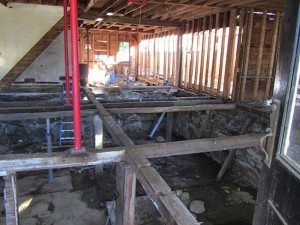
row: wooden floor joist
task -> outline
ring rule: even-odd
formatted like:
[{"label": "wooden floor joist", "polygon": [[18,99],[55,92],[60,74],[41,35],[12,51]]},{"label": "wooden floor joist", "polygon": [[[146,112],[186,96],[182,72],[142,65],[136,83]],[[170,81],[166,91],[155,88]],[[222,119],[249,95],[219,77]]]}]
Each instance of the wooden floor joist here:
[{"label": "wooden floor joist", "polygon": [[84,157],[73,156],[65,153],[52,153],[50,154],[46,153],[24,154],[2,155],[0,157],[0,176],[5,176],[10,172],[14,172],[61,168],[79,167],[81,166],[103,164],[113,162],[125,161],[127,150],[136,150],[138,153],[147,158],[152,158],[200,153],[226,150],[251,147],[260,146],[260,139],[264,134],[248,134],[246,135],[230,136],[226,137],[210,138],[164,143],[160,143],[141,145],[116,147],[112,148],[106,148],[99,151],[94,151],[89,148],[87,155]]}]

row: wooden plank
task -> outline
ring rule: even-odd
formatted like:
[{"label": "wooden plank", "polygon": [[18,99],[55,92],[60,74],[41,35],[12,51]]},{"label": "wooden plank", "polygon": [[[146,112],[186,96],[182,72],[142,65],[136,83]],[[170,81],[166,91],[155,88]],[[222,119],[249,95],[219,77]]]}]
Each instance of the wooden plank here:
[{"label": "wooden plank", "polygon": [[164,32],[163,41],[163,46],[162,46],[164,50],[164,54],[162,55],[164,55],[163,66],[163,85],[166,81],[167,73],[167,65],[168,67],[167,63],[168,61],[167,56],[168,58],[167,49],[167,45],[168,47],[167,40],[167,32]]},{"label": "wooden plank", "polygon": [[208,82],[209,78],[211,78],[211,60],[211,47],[212,33],[213,19],[213,15],[210,15],[209,24],[209,31],[207,47],[207,51],[206,68],[205,78],[204,87],[204,92],[207,93],[208,93],[209,88],[208,87]]},{"label": "wooden plank", "polygon": [[112,108],[107,110],[108,112],[112,114],[133,113],[138,113],[136,114],[143,113],[152,113],[173,112],[177,112],[196,111],[217,110],[230,110],[235,108],[237,104],[230,103],[226,103],[228,104],[207,104],[203,105],[185,106],[177,106],[161,107],[141,108],[143,107],[137,108]]},{"label": "wooden plank", "polygon": [[269,62],[268,76],[267,80],[266,87],[264,95],[264,99],[266,99],[270,97],[270,91],[271,81],[273,73],[275,58],[276,49],[278,37],[279,24],[280,18],[280,13],[276,13],[276,15],[274,23],[272,40],[270,57]]},{"label": "wooden plank", "polygon": [[157,66],[158,64],[157,59],[158,61],[157,53],[158,43],[157,45],[158,34],[154,34],[154,51],[153,58],[154,56],[153,62],[154,60],[153,65],[153,78],[154,82],[156,82],[158,78]]},{"label": "wooden plank", "polygon": [[[16,113],[4,114],[0,114],[0,121],[13,121],[22,120],[37,119],[54,118],[69,117],[73,117],[73,111],[57,111],[53,112],[47,112],[27,113]],[[81,116],[84,117],[95,115],[98,112],[95,110],[81,110]]]},{"label": "wooden plank", "polygon": [[167,113],[166,131],[166,140],[167,142],[171,142],[172,140],[172,136],[173,120],[173,113],[171,112],[169,113]]},{"label": "wooden plank", "polygon": [[135,164],[136,170],[137,172],[141,170],[139,169],[146,167],[150,167],[151,165],[151,164],[145,157],[140,154],[135,150],[128,150],[127,152],[126,150],[127,156],[127,161]]},{"label": "wooden plank", "polygon": [[192,35],[192,39],[190,51],[190,60],[189,71],[188,88],[191,89],[193,85],[192,84],[195,68],[194,70],[195,65],[194,61],[195,53],[195,34],[197,27],[197,21],[193,20],[192,23],[192,29],[191,33]]},{"label": "wooden plank", "polygon": [[123,224],[123,207],[125,194],[124,193],[124,187],[125,179],[124,181],[125,175],[125,171],[126,163],[121,161],[122,162],[117,163],[116,166],[116,189],[118,196],[118,197],[116,200],[116,224]]},{"label": "wooden plank", "polygon": [[[247,33],[248,22],[249,18],[249,14],[244,8],[243,12],[244,16],[243,21],[245,20],[245,21],[242,26],[242,33],[240,46],[242,45],[241,49],[239,51],[239,56],[237,57],[237,61],[235,74],[236,78],[236,82],[234,86],[234,90],[233,93],[235,93],[232,100],[235,101],[241,100],[240,99],[241,90],[242,80],[242,73],[244,65],[245,57],[245,52],[246,46],[245,42]],[[242,52],[242,56],[240,59],[240,52]],[[239,70],[238,68],[239,66]]]},{"label": "wooden plank", "polygon": [[205,75],[205,62],[206,54],[205,56],[206,42],[206,37],[205,33],[207,25],[207,17],[204,17],[203,19],[202,30],[203,34],[202,39],[202,48],[201,59],[200,74],[199,89],[202,94],[203,90],[204,83],[203,85],[203,78]]},{"label": "wooden plank", "polygon": [[196,88],[200,87],[198,85],[199,80],[198,82],[199,74],[199,60],[200,52],[201,52],[199,48],[200,46],[201,37],[200,32],[200,28],[202,19],[198,19],[197,32],[197,37],[196,52],[195,69],[194,87],[194,90],[197,90],[200,91]]},{"label": "wooden plank", "polygon": [[261,74],[262,59],[264,47],[264,43],[266,28],[267,16],[267,12],[268,11],[264,10],[261,23],[260,37],[259,42],[259,49],[256,66],[256,73],[253,90],[253,100],[258,100],[258,90],[259,82]]},{"label": "wooden plank", "polygon": [[213,48],[213,59],[212,66],[211,79],[210,90],[210,94],[213,95],[214,93],[215,80],[217,68],[216,66],[217,60],[218,46],[217,35],[219,27],[220,21],[220,13],[217,13],[216,18],[215,28],[215,32]]},{"label": "wooden plank", "polygon": [[176,45],[177,43],[176,38],[179,38],[175,35],[179,32],[175,29],[173,30],[172,41],[172,47],[173,45],[172,54],[172,62],[171,60],[172,64],[172,85],[175,85],[176,77],[176,67],[177,63],[176,59],[177,61],[176,55],[177,55],[176,51],[177,49],[177,45]]},{"label": "wooden plank", "polygon": [[187,80],[187,76],[188,70],[187,72],[188,60],[188,49],[189,41],[188,39],[190,23],[187,23],[186,26],[185,36],[185,40],[183,42],[185,48],[182,54],[183,54],[182,66],[181,83],[182,86],[179,87],[184,87],[182,88],[187,89],[187,84],[188,84]]},{"label": "wooden plank", "polygon": [[235,100],[237,85],[237,74],[239,62],[240,50],[241,41],[242,41],[243,30],[242,30],[244,22],[244,17],[245,13],[244,12],[244,8],[242,8],[239,15],[239,29],[237,43],[235,58],[235,63],[233,75],[232,81],[233,79],[233,88],[231,96],[232,101],[236,101]]},{"label": "wooden plank", "polygon": [[18,225],[18,213],[17,194],[16,180],[16,176],[13,172],[12,174],[8,174],[8,175],[4,177],[5,184],[4,193],[4,201],[6,220],[6,225]]},{"label": "wooden plank", "polygon": [[168,224],[173,225],[194,225],[201,224],[201,222],[199,223],[189,211],[179,198],[175,195],[177,194],[171,194],[173,195],[164,196],[160,196],[159,199],[160,204],[158,205],[160,206],[159,210],[161,214],[168,223]]},{"label": "wooden plank", "polygon": [[241,100],[242,102],[245,98],[245,92],[246,84],[248,73],[249,57],[251,44],[251,40],[253,23],[253,13],[254,11],[252,7],[249,12],[249,21],[247,29],[247,36],[246,43],[245,56],[244,54],[245,59],[243,67],[242,75],[243,75],[242,85],[241,92]]},{"label": "wooden plank", "polygon": [[135,205],[136,185],[136,175],[133,170],[129,165],[126,165],[125,170],[124,178],[123,178],[125,183],[124,186],[124,191],[123,210],[123,221],[122,225],[134,225],[135,223]]},{"label": "wooden plank", "polygon": [[127,146],[111,148],[106,148],[99,151],[93,151],[90,149],[84,157],[80,157],[64,153],[66,152],[54,153],[17,154],[1,155],[0,158],[0,176],[7,176],[11,170],[11,172],[27,171],[47,169],[64,168],[77,167],[91,165],[95,165],[107,163],[124,161],[125,159],[127,150],[135,150],[140,154],[147,158],[151,158],[199,153],[228,150],[234,149],[260,146],[260,138],[264,135],[260,134],[249,134],[245,135],[241,135],[215,138],[197,139],[186,141],[150,144],[133,146]]},{"label": "wooden plank", "polygon": [[235,33],[236,27],[236,9],[232,9],[230,13],[230,22],[229,33],[227,50],[225,72],[224,82],[223,93],[223,97],[224,99],[228,99],[230,94],[231,83],[231,79],[233,76],[234,71],[235,55],[235,43],[236,37]]},{"label": "wooden plank", "polygon": [[[223,63],[225,59],[224,60],[225,48],[225,42],[226,32],[227,12],[224,12],[223,17],[223,29],[221,47],[220,65],[219,70],[218,82],[217,89],[217,96],[221,96],[220,92],[221,90],[221,85],[223,81],[223,75],[224,67],[224,63]],[[223,85],[224,87],[224,84]]]},{"label": "wooden plank", "polygon": [[180,87],[181,82],[182,64],[182,48],[183,38],[184,26],[182,26],[178,29],[177,34],[177,42],[176,59],[176,75],[174,84],[176,87]]},{"label": "wooden plank", "polygon": [[172,34],[169,30],[168,32],[168,41],[167,39],[168,46],[168,50],[167,55],[168,55],[167,59],[168,57],[167,66],[168,64],[167,69],[167,75],[166,80],[172,81],[171,80],[171,75],[172,63],[171,59],[172,60],[171,56],[173,55],[171,54],[172,48],[172,43],[171,36]]}]

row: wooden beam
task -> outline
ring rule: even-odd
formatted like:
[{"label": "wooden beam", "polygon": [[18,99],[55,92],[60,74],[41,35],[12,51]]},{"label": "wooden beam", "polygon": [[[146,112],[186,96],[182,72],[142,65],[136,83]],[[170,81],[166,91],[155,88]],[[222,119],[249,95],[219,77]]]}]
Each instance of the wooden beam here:
[{"label": "wooden beam", "polygon": [[186,208],[184,204],[180,201],[176,194],[171,194],[171,189],[151,165],[148,160],[144,157],[139,155],[137,151],[129,150],[127,153],[130,164],[148,195],[155,204],[156,207],[159,211],[162,216],[168,224],[181,225],[183,224],[188,225],[194,225],[198,222]]},{"label": "wooden beam", "polygon": [[115,108],[107,109],[107,111],[113,114],[132,113],[138,113],[136,114],[143,113],[153,113],[172,112],[176,112],[195,111],[218,110],[230,110],[235,108],[237,106],[234,104],[204,104],[206,105],[186,106],[174,106],[164,107],[140,108]]},{"label": "wooden beam", "polygon": [[166,140],[167,142],[171,142],[172,140],[173,123],[173,113],[171,112],[169,113],[167,113],[166,129]]},{"label": "wooden beam", "polygon": [[199,92],[201,92],[202,93],[204,89],[203,88],[204,84],[203,83],[203,78],[205,75],[205,68],[206,50],[205,52],[206,46],[206,37],[205,33],[207,26],[207,17],[205,17],[203,18],[202,29],[203,34],[202,39],[202,47],[201,58],[200,73],[199,88]]},{"label": "wooden beam", "polygon": [[[176,22],[168,22],[156,20],[146,20],[142,19],[142,20],[132,18],[124,17],[120,18],[120,17],[112,17],[104,16],[106,17],[102,17],[104,22],[117,23],[127,24],[138,25],[154,26],[167,27],[179,27],[180,25],[180,23]],[[88,14],[79,14],[78,18],[79,17],[81,19],[92,20],[96,20],[99,16]]]},{"label": "wooden beam", "polygon": [[[55,112],[47,112],[27,113],[16,113],[4,114],[0,114],[0,121],[15,121],[19,120],[36,119],[55,118],[68,117],[72,117],[73,115],[73,111],[57,111]],[[81,110],[81,116],[84,117],[94,115],[98,112],[95,110]]]},{"label": "wooden beam", "polygon": [[274,66],[275,60],[276,49],[278,37],[279,24],[280,18],[280,13],[276,13],[276,15],[274,23],[272,41],[271,48],[271,52],[269,62],[268,76],[267,80],[266,87],[264,95],[264,99],[266,99],[270,97],[270,91],[271,81],[273,73]]},{"label": "wooden beam", "polygon": [[243,101],[245,98],[245,91],[247,79],[248,73],[249,57],[251,44],[251,40],[253,24],[253,14],[254,10],[252,7],[249,12],[249,21],[247,29],[247,33],[246,46],[245,53],[244,58],[245,56],[242,73],[243,77],[241,92],[241,99],[239,100]]},{"label": "wooden beam", "polygon": [[[227,20],[227,12],[224,12],[223,15],[223,30],[221,44],[221,50],[220,63],[218,79],[217,92],[217,96],[221,97],[220,96],[221,88],[222,81],[223,82],[224,64],[225,58],[224,59],[225,50],[226,30],[227,24],[226,26]],[[223,86],[222,87],[225,85],[223,83]]]},{"label": "wooden beam", "polygon": [[210,90],[210,94],[213,95],[214,93],[215,87],[214,89],[215,84],[215,80],[217,68],[217,64],[218,46],[218,40],[217,42],[218,35],[217,35],[219,27],[220,21],[220,13],[217,13],[216,17],[215,30],[214,40],[213,49],[213,59],[212,66],[211,79]]},{"label": "wooden beam", "polygon": [[236,9],[232,9],[230,13],[230,20],[229,33],[227,51],[225,69],[224,79],[223,96],[224,99],[228,99],[230,95],[231,83],[232,77],[233,77],[235,61],[235,43],[236,37],[235,33],[236,29]]},{"label": "wooden beam", "polygon": [[4,202],[6,218],[6,225],[18,225],[18,213],[17,194],[16,180],[16,176],[14,173],[10,173],[4,177],[5,184],[4,193]]},{"label": "wooden beam", "polygon": [[264,43],[266,28],[267,16],[267,12],[268,11],[264,10],[260,26],[261,26],[260,33],[259,43],[257,60],[256,65],[256,74],[253,89],[253,100],[258,100],[258,90],[261,73],[262,59],[264,47]]},{"label": "wooden beam", "polygon": [[176,68],[176,72],[174,84],[177,87],[181,86],[180,85],[181,74],[182,70],[181,71],[182,59],[182,44],[183,40],[184,26],[182,26],[178,29],[177,34],[177,39],[176,62],[177,63]]},{"label": "wooden beam", "polygon": [[209,32],[208,36],[207,51],[206,68],[205,78],[204,87],[204,92],[207,93],[209,92],[208,83],[209,78],[211,78],[211,47],[212,33],[213,19],[213,15],[210,15],[209,24]]},{"label": "wooden beam", "polygon": [[197,139],[187,141],[183,141],[164,143],[160,143],[141,145],[110,148],[106,148],[99,151],[93,151],[90,149],[85,157],[80,157],[67,154],[63,152],[55,153],[15,154],[0,155],[0,176],[6,176],[11,172],[30,171],[37,170],[61,168],[79,167],[82,166],[103,164],[107,163],[124,161],[126,157],[126,150],[136,150],[140,154],[147,158],[152,158],[200,153],[227,150],[240,148],[255,147],[260,146],[260,139],[264,134],[248,134],[246,135],[241,135],[215,138]]}]

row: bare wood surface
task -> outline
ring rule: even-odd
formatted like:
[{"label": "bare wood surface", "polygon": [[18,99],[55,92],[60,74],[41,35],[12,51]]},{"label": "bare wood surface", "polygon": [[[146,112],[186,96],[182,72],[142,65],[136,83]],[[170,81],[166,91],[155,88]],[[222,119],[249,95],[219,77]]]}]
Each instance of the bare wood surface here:
[{"label": "bare wood surface", "polygon": [[267,12],[268,11],[264,10],[262,18],[261,25],[260,35],[259,44],[258,55],[256,65],[256,73],[253,90],[253,100],[258,100],[258,90],[261,73],[262,61],[264,47],[264,43],[266,28],[267,16]]},{"label": "bare wood surface", "polygon": [[243,70],[242,72],[243,78],[241,92],[241,98],[239,98],[243,101],[245,97],[245,91],[247,79],[248,71],[249,60],[250,48],[252,32],[253,22],[253,13],[254,11],[252,7],[251,10],[249,12],[249,17],[247,31],[247,35],[245,53],[244,58],[245,56],[245,61],[243,65]]},{"label": "bare wood surface", "polygon": [[113,114],[132,113],[153,113],[172,112],[177,112],[192,111],[196,111],[215,110],[226,110],[233,109],[237,106],[236,105],[232,103],[227,103],[229,104],[210,104],[191,106],[178,106],[162,107],[142,108],[120,108],[108,109],[108,113],[109,112]]},{"label": "bare wood surface", "polygon": [[4,191],[5,193],[4,204],[5,208],[6,220],[6,225],[18,225],[18,212],[17,195],[16,190],[17,192],[16,181],[16,175],[14,174],[8,174],[8,175],[4,177],[5,185]]},{"label": "bare wood surface", "polygon": [[172,141],[172,137],[173,123],[173,114],[174,113],[170,112],[168,114],[167,112],[166,131],[166,140],[167,142],[171,142]]},{"label": "bare wood surface", "polygon": [[[30,113],[18,113],[4,114],[0,114],[0,121],[15,121],[19,120],[36,119],[55,118],[68,117],[72,117],[73,115],[73,111],[56,111],[54,112],[50,112]],[[95,110],[82,110],[81,112],[81,116],[84,117],[95,115],[98,112]]]},{"label": "bare wood surface", "polygon": [[[224,12],[223,17],[223,30],[221,44],[221,50],[220,63],[218,79],[217,92],[217,96],[220,96],[221,87],[222,81],[222,77],[224,69],[223,62],[224,62],[225,46],[226,28],[227,12]],[[224,87],[224,84],[223,85]]]},{"label": "bare wood surface", "polygon": [[102,164],[107,163],[124,161],[125,159],[127,150],[135,150],[147,158],[151,158],[199,153],[218,151],[259,146],[260,144],[260,138],[264,135],[260,134],[250,134],[246,135],[242,135],[225,137],[214,138],[198,139],[186,141],[150,144],[134,146],[127,146],[103,149],[100,151],[95,151],[89,150],[85,157],[72,156],[67,153],[54,153],[50,154],[46,153],[24,154],[0,155],[0,176],[6,176],[8,171],[26,171],[46,169],[77,167],[81,166]]},{"label": "bare wood surface", "polygon": [[272,41],[271,48],[270,60],[269,64],[268,75],[265,92],[264,97],[264,99],[268,98],[270,93],[270,89],[271,81],[272,78],[274,65],[275,57],[277,43],[279,26],[280,17],[280,13],[277,13],[275,19],[273,31]]}]

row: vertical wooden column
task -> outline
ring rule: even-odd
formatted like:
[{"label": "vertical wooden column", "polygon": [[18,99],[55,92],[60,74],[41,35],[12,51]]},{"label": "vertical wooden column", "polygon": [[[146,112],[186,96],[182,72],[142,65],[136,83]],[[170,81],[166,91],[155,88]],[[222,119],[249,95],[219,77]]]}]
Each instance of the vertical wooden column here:
[{"label": "vertical wooden column", "polygon": [[252,8],[249,13],[249,23],[247,29],[247,33],[246,44],[245,53],[244,57],[245,57],[244,61],[242,74],[243,76],[241,92],[241,100],[243,101],[245,97],[245,90],[247,78],[248,72],[249,58],[250,50],[251,38],[252,34],[253,18],[253,12],[254,12],[253,8]]},{"label": "vertical wooden column", "polygon": [[240,49],[242,39],[244,23],[244,9],[245,8],[241,9],[239,16],[239,27],[238,36],[236,52],[236,57],[234,69],[233,85],[232,96],[231,98],[233,102],[235,100],[237,85],[237,71],[239,63]]},{"label": "vertical wooden column", "polygon": [[121,225],[134,225],[135,215],[135,203],[136,181],[136,176],[132,169],[129,165],[123,162],[121,162],[117,164],[116,171],[117,172],[116,181],[118,196],[116,203],[116,224]]},{"label": "vertical wooden column", "polygon": [[176,76],[174,80],[174,85],[178,87],[180,86],[181,74],[182,56],[182,40],[183,36],[184,28],[182,25],[177,31],[177,40],[176,63]]},{"label": "vertical wooden column", "polygon": [[209,88],[208,87],[208,81],[210,76],[211,78],[211,47],[212,33],[213,19],[213,15],[210,15],[209,24],[209,31],[207,47],[207,51],[206,68],[205,78],[204,87],[204,92],[207,93],[208,93]]},{"label": "vertical wooden column", "polygon": [[10,174],[5,177],[4,178],[5,183],[4,196],[4,200],[6,216],[6,225],[18,225],[18,215],[17,196],[16,179],[16,175],[14,174]]},{"label": "vertical wooden column", "polygon": [[269,64],[268,75],[266,86],[266,89],[264,95],[264,99],[268,98],[269,96],[271,81],[271,80],[273,73],[275,57],[277,43],[279,26],[280,17],[280,13],[276,13],[276,17],[274,23],[273,34],[271,48],[270,60]]},{"label": "vertical wooden column", "polygon": [[213,50],[213,59],[212,66],[211,79],[210,90],[210,94],[212,95],[214,94],[215,78],[216,73],[217,69],[216,65],[217,61],[218,46],[218,42],[217,40],[218,36],[217,35],[219,27],[220,21],[220,15],[218,12],[216,16],[215,29],[214,41]]},{"label": "vertical wooden column", "polygon": [[224,67],[223,68],[224,62],[225,46],[226,29],[227,25],[226,26],[227,20],[227,12],[224,12],[223,17],[223,28],[221,44],[221,50],[220,63],[218,79],[217,92],[217,96],[220,96],[220,94],[222,82],[223,73]]},{"label": "vertical wooden column", "polygon": [[261,23],[260,37],[259,42],[259,47],[257,60],[256,67],[256,73],[253,90],[253,100],[257,100],[258,98],[258,90],[261,73],[262,55],[263,55],[264,43],[266,27],[267,13],[267,12],[268,11],[264,10]]},{"label": "vertical wooden column", "polygon": [[192,88],[193,84],[192,83],[194,79],[195,65],[194,58],[195,60],[195,52],[197,51],[195,41],[196,43],[195,34],[198,27],[198,25],[197,21],[193,20],[192,31],[191,30],[192,38],[192,42],[190,52],[191,57],[190,58],[190,63],[189,74],[188,87],[191,88]]},{"label": "vertical wooden column", "polygon": [[230,19],[229,34],[227,51],[226,62],[225,73],[224,82],[223,95],[224,99],[228,99],[230,94],[231,83],[231,79],[233,76],[234,71],[235,55],[235,43],[236,37],[235,33],[236,29],[236,11],[237,10],[233,9],[230,14]]},{"label": "vertical wooden column", "polygon": [[194,68],[195,69],[194,74],[194,90],[197,90],[199,70],[199,61],[200,49],[198,48],[202,47],[200,45],[200,24],[201,26],[200,21],[200,19],[198,19],[197,22],[197,39],[196,48],[195,52],[196,56]]},{"label": "vertical wooden column", "polygon": [[172,140],[172,129],[173,125],[172,127],[173,123],[173,112],[168,112],[167,114],[166,129],[166,142],[171,142]]},{"label": "vertical wooden column", "polygon": [[207,28],[207,17],[204,17],[202,25],[202,30],[203,34],[202,39],[202,45],[201,58],[200,73],[199,88],[199,92],[203,92],[203,78],[205,75],[205,66],[206,54],[205,48],[206,50],[206,37],[205,32]]}]

